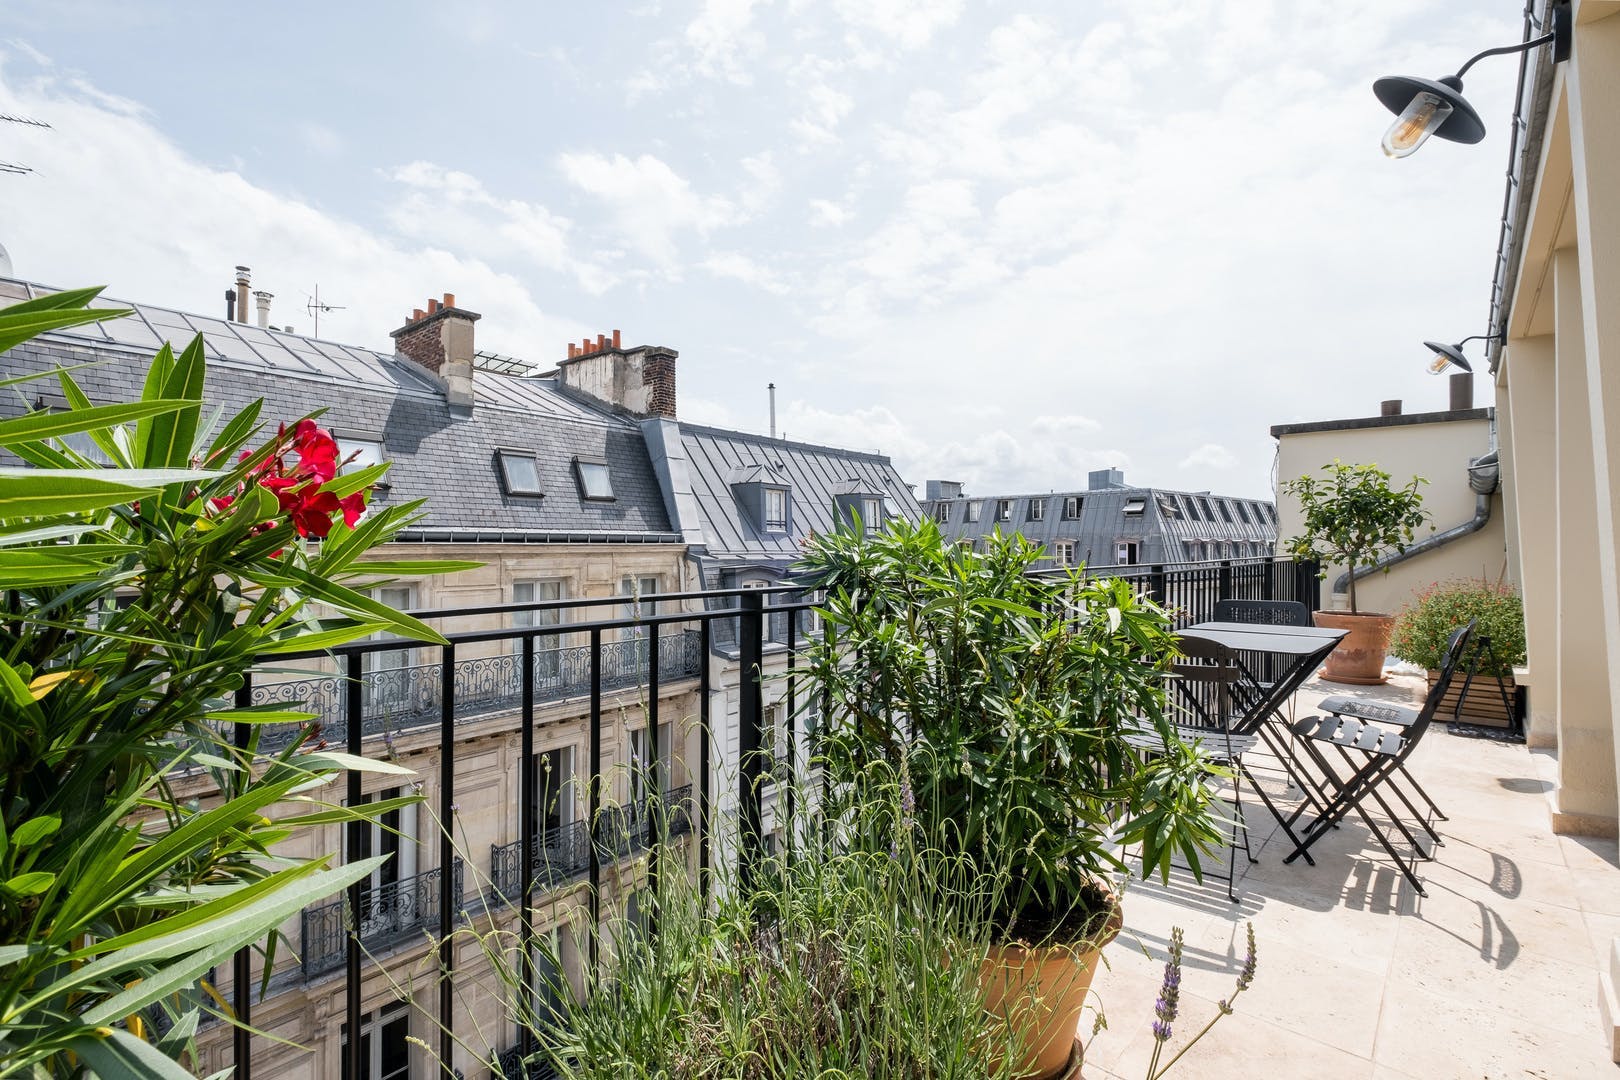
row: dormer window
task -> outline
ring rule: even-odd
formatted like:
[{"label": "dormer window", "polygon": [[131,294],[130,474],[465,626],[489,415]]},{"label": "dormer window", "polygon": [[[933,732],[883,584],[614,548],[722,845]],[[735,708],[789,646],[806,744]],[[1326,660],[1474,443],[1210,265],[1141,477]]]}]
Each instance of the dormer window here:
[{"label": "dormer window", "polygon": [[940,524],[948,524],[950,520],[950,504],[946,502],[939,502],[933,509],[933,517],[936,522]]},{"label": "dormer window", "polygon": [[1128,516],[1139,516],[1144,513],[1146,502],[1144,498],[1132,498],[1125,501],[1123,508],[1123,513]]},{"label": "dormer window", "polygon": [[788,489],[780,487],[767,487],[763,489],[764,501],[764,523],[766,529],[783,531],[787,530],[788,516]]},{"label": "dormer window", "polygon": [[497,462],[504,492],[508,495],[539,496],[543,494],[540,483],[537,457],[533,451],[504,448],[497,450]]},{"label": "dormer window", "polygon": [[980,502],[976,501],[971,501],[967,503],[965,519],[967,523],[976,523],[980,521],[981,511],[982,507]]},{"label": "dormer window", "polygon": [[1081,499],[1077,496],[1070,496],[1064,498],[1063,516],[1065,520],[1076,520],[1080,517]]},{"label": "dormer window", "polygon": [[1045,498],[1034,498],[1029,501],[1028,519],[1031,521],[1043,521],[1046,502]]},{"label": "dormer window", "polygon": [[1012,515],[1012,500],[1008,499],[1004,499],[996,501],[995,520],[999,522],[1010,522]]},{"label": "dormer window", "polygon": [[582,498],[591,501],[613,501],[615,497],[610,473],[606,461],[575,457],[574,464]]},{"label": "dormer window", "polygon": [[874,496],[866,496],[861,499],[861,518],[866,532],[879,532],[882,527],[883,517],[882,498]]}]

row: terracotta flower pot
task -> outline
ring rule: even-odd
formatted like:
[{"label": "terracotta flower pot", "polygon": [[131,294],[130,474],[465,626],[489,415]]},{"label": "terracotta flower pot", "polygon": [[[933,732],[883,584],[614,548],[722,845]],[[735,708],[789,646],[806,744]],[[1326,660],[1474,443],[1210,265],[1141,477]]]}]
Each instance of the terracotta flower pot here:
[{"label": "terracotta flower pot", "polygon": [[1315,625],[1322,628],[1343,629],[1350,631],[1327,658],[1321,677],[1328,681],[1358,685],[1378,685],[1387,682],[1383,668],[1395,620],[1394,616],[1380,613],[1317,610],[1314,614]]},{"label": "terracotta flower pot", "polygon": [[1017,1075],[1043,1080],[1057,1076],[1070,1066],[1082,1010],[1100,959],[1101,950],[1116,937],[1124,923],[1117,903],[1101,936],[1076,945],[1033,948],[1016,945],[992,946],[979,975],[988,1010],[1007,1019],[1023,1035],[1024,1057]]}]

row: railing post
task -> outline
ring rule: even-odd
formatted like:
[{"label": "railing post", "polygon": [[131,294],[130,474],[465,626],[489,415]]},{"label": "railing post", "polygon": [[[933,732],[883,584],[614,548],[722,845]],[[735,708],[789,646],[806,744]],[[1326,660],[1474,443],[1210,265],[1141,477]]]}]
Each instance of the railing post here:
[{"label": "railing post", "polygon": [[589,739],[589,768],[586,842],[589,854],[589,900],[591,932],[587,935],[591,983],[598,978],[601,868],[597,833],[601,804],[601,751],[602,633],[600,627],[593,627],[590,632],[591,678],[590,682]]},{"label": "railing post", "polygon": [[648,699],[647,712],[649,772],[652,792],[645,809],[645,840],[648,851],[647,875],[649,899],[646,916],[649,934],[655,934],[657,925],[659,860],[657,831],[661,824],[668,836],[668,810],[664,794],[665,787],[669,780],[660,774],[661,755],[659,741],[659,691],[661,636],[657,624],[650,628],[650,646],[648,650]]},{"label": "railing post", "polygon": [[1279,566],[1278,560],[1274,557],[1267,559],[1264,565],[1262,592],[1261,600],[1272,601],[1277,599],[1276,579]]},{"label": "railing post", "polygon": [[[233,1006],[238,1024],[233,1033],[234,1076],[242,1080],[251,1080],[251,947],[237,949],[233,959]],[[240,757],[246,759],[251,736],[251,725],[237,722],[234,726],[234,745]],[[243,674],[243,681],[235,696],[235,703],[238,708],[245,708],[251,705],[252,672]],[[250,767],[245,760],[241,763],[245,769]]]},{"label": "railing post", "polygon": [[1167,602],[1167,586],[1166,567],[1161,564],[1155,564],[1150,567],[1148,578],[1148,588],[1150,600],[1163,607]]},{"label": "railing post", "polygon": [[763,660],[764,594],[751,589],[739,597],[739,688],[738,734],[740,770],[738,855],[740,888],[746,893],[751,884],[754,870],[763,850],[762,770],[763,710],[761,677]]},{"label": "railing post", "polygon": [[[534,1016],[535,994],[535,974],[533,960],[533,898],[531,887],[535,877],[535,845],[537,838],[534,744],[534,718],[535,636],[531,633],[521,638],[520,709],[520,741],[519,792],[520,796],[519,855],[520,936],[522,951],[520,970],[523,983],[522,998],[527,1015]],[[521,1025],[520,1051],[525,1055],[532,1050],[530,1024]]]},{"label": "railing post", "polygon": [[441,743],[440,788],[440,901],[439,1056],[445,1075],[454,1075],[451,1065],[455,1043],[453,1032],[453,975],[454,963],[452,939],[453,924],[460,897],[455,874],[454,819],[457,811],[454,788],[455,728],[455,645],[442,646],[440,699]]},{"label": "railing post", "polygon": [[711,706],[711,681],[710,662],[712,621],[706,617],[699,623],[699,719],[700,739],[697,800],[695,829],[699,864],[699,896],[706,913],[710,881],[711,767],[711,744],[713,737]]},{"label": "railing post", "polygon": [[1233,598],[1233,576],[1232,561],[1228,559],[1220,561],[1218,572],[1217,600]]},{"label": "railing post", "polygon": [[[361,944],[359,939],[362,886],[357,880],[348,887],[348,918],[351,924],[345,943],[345,1012],[347,1028],[347,1044],[344,1049],[348,1077],[362,1077],[364,1064],[361,1052]],[[363,655],[353,651],[346,658],[347,683],[345,687],[347,750],[352,756],[361,757],[363,748]],[[347,849],[344,862],[353,861],[362,846],[365,825],[357,817],[347,823]],[[363,801],[362,778],[360,772],[350,769],[347,774],[347,801],[351,809],[358,808]]]}]

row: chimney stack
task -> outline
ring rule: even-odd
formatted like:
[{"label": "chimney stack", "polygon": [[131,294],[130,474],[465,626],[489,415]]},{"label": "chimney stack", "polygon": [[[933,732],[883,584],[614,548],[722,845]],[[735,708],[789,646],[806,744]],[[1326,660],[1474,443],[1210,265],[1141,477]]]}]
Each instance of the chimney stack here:
[{"label": "chimney stack", "polygon": [[475,352],[474,323],[481,318],[479,314],[456,307],[454,294],[444,293],[442,302],[430,298],[426,311],[418,307],[404,326],[392,332],[397,352],[432,374],[443,384],[452,415],[470,416],[474,405],[473,363]]},{"label": "chimney stack", "polygon": [[246,266],[239,265],[235,267],[236,273],[235,284],[236,288],[235,315],[236,321],[246,323],[248,315],[248,301],[250,278],[250,269]]},{"label": "chimney stack", "polygon": [[269,320],[270,306],[273,295],[267,291],[260,290],[253,293],[257,308],[257,324],[262,329],[269,329]]},{"label": "chimney stack", "polygon": [[1391,399],[1381,402],[1380,415],[1385,416],[1398,416],[1402,414],[1402,399]]},{"label": "chimney stack", "polygon": [[1467,411],[1473,408],[1474,395],[1473,390],[1473,375],[1469,372],[1456,372],[1449,377],[1450,411]]},{"label": "chimney stack", "polygon": [[610,334],[600,334],[567,344],[567,357],[558,365],[559,386],[564,390],[602,405],[641,418],[659,417],[673,420],[676,416],[675,350],[656,346],[624,347],[619,329]]}]

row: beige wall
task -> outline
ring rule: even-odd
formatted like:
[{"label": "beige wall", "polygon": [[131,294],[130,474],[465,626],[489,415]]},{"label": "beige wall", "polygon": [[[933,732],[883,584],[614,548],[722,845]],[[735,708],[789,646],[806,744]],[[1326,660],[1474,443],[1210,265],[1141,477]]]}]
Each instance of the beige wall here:
[{"label": "beige wall", "polygon": [[[1349,428],[1282,434],[1278,441],[1278,484],[1318,470],[1337,459],[1349,463],[1378,464],[1398,486],[1419,475],[1429,481],[1420,489],[1434,529],[1443,531],[1474,518],[1477,496],[1467,485],[1467,464],[1491,448],[1491,420],[1467,419],[1389,426]],[[1492,497],[1492,516],[1484,529],[1393,567],[1388,574],[1376,574],[1357,582],[1358,604],[1362,610],[1395,613],[1407,604],[1416,592],[1438,581],[1469,577],[1494,580],[1517,580],[1507,558],[1501,494]],[[1278,535],[1282,544],[1302,531],[1302,514],[1297,500],[1280,491],[1275,498],[1279,517]],[[1345,567],[1333,567],[1324,583],[1323,604],[1336,605],[1328,592]],[[1420,540],[1432,534],[1426,529],[1419,533]],[[1347,606],[1347,598],[1337,597],[1337,603]]]}]

